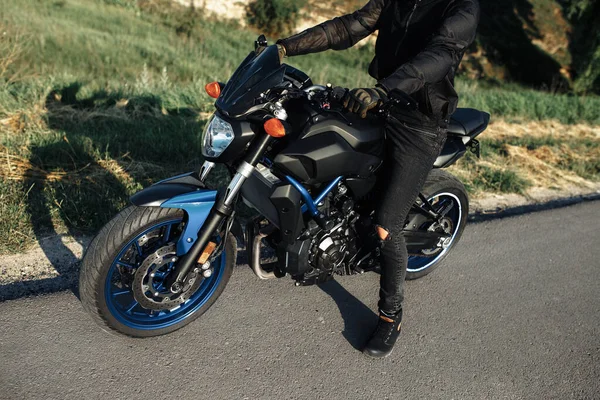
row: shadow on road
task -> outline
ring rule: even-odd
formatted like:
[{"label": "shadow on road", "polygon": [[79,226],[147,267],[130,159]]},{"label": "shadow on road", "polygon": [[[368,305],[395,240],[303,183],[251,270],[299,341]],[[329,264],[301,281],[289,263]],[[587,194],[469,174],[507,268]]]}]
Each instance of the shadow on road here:
[{"label": "shadow on road", "polygon": [[0,302],[17,299],[29,296],[59,292],[68,290],[72,291],[74,295],[78,296],[76,275],[66,278],[62,275],[57,277],[38,280],[13,282],[5,285],[0,285]]},{"label": "shadow on road", "polygon": [[331,297],[335,302],[339,309],[344,322],[344,328],[343,335],[350,344],[357,350],[361,350],[372,331],[377,321],[377,315],[367,306],[344,288],[341,284],[334,280],[318,285],[318,287]]}]

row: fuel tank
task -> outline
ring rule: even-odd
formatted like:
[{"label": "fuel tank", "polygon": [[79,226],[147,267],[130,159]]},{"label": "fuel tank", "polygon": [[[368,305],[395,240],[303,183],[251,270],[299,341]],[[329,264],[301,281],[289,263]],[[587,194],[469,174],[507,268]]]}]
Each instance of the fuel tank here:
[{"label": "fuel tank", "polygon": [[370,178],[381,163],[383,148],[383,131],[378,121],[355,118],[349,114],[344,115],[334,112],[312,116],[300,134],[275,157],[273,167],[285,174],[290,175],[307,185],[316,185],[330,181],[340,176],[349,177]]}]

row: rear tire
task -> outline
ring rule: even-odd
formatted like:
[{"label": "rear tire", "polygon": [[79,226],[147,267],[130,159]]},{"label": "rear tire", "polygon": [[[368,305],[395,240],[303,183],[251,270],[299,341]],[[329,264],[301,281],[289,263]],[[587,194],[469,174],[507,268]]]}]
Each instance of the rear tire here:
[{"label": "rear tire", "polygon": [[[140,242],[140,235],[150,235],[150,230],[173,224],[179,223],[184,220],[185,214],[182,210],[156,207],[141,207],[131,206],[122,211],[101,230],[91,243],[84,257],[80,274],[79,286],[81,301],[84,308],[103,329],[112,333],[116,332],[134,337],[149,337],[167,334],[186,326],[209,309],[223,291],[231,275],[236,261],[237,240],[229,233],[225,247],[214,268],[214,281],[207,279],[206,298],[196,299],[194,303],[186,307],[187,302],[173,310],[166,311],[167,316],[149,315],[153,318],[144,319],[144,312],[150,312],[140,306],[133,306],[139,311],[130,318],[116,307],[111,293],[107,288],[111,287],[116,263],[121,260],[125,251]],[[170,237],[176,240],[173,234],[166,234],[165,242]],[[126,292],[128,288],[125,284],[123,290],[125,296],[130,296]],[[201,285],[196,292],[203,290]],[[195,298],[191,295],[190,302]]]},{"label": "rear tire", "polygon": [[411,280],[420,278],[434,271],[447,256],[459,241],[466,225],[469,209],[469,200],[467,192],[462,182],[451,174],[441,169],[433,169],[429,175],[425,183],[421,192],[429,201],[439,198],[445,198],[453,200],[458,208],[452,231],[453,238],[451,244],[440,253],[432,257],[410,256],[409,258],[406,279]]}]

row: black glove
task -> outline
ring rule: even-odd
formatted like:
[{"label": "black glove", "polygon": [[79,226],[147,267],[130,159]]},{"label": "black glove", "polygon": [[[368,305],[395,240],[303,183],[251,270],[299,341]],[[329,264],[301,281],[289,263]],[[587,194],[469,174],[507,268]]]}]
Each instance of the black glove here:
[{"label": "black glove", "polygon": [[347,92],[342,101],[342,105],[349,111],[357,114],[361,116],[361,118],[366,118],[368,111],[380,106],[388,100],[386,91],[382,88],[379,87],[375,88],[361,88],[353,89]]}]

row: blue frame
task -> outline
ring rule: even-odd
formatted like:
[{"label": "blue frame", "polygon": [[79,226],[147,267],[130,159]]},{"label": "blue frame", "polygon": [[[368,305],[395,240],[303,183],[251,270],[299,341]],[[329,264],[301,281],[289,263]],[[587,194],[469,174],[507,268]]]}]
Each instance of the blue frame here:
[{"label": "blue frame", "polygon": [[291,176],[286,176],[286,178],[290,184],[292,184],[300,193],[305,203],[302,207],[302,213],[309,211],[312,216],[319,216],[318,204],[322,202],[325,197],[336,187],[343,178],[343,176],[340,176],[334,179],[317,197],[314,201],[310,194],[303,185]]},{"label": "blue frame", "polygon": [[[217,195],[217,191],[211,190],[200,189],[191,192],[176,196],[162,203],[160,207],[165,208],[176,208],[184,210],[187,214],[188,218],[183,232],[177,244],[177,255],[181,256],[187,253],[198,238],[198,233],[202,227],[215,203]],[[286,176],[287,181],[295,187],[300,193],[305,203],[301,209],[303,214],[308,211],[314,217],[319,216],[318,206],[324,199],[342,180],[343,176],[337,177],[329,184],[325,188],[314,200],[309,193],[300,182],[290,176]]]}]

